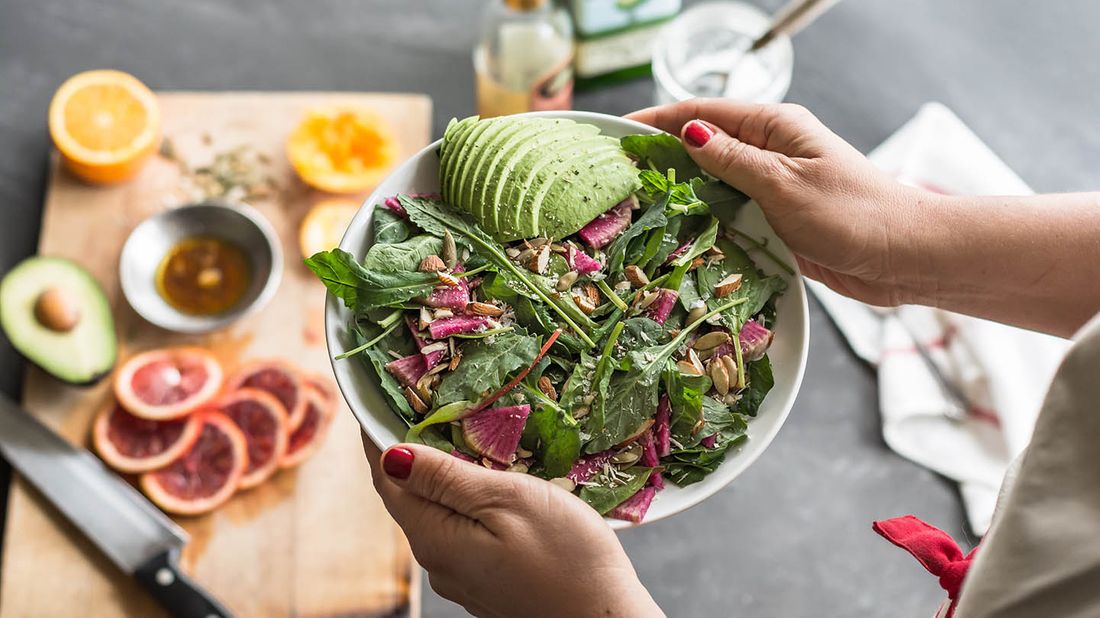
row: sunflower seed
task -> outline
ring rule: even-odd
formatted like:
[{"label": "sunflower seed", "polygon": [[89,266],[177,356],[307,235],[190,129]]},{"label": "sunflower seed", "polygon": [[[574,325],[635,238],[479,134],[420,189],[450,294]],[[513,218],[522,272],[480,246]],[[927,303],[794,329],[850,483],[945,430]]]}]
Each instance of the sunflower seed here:
[{"label": "sunflower seed", "polygon": [[692,346],[696,351],[710,350],[730,341],[729,335],[722,331],[715,331],[699,337]]},{"label": "sunflower seed", "polygon": [[721,395],[726,395],[729,391],[730,382],[729,381],[730,377],[727,369],[724,363],[719,359],[710,361],[708,372],[713,382],[715,390]]},{"label": "sunflower seed", "polygon": [[576,483],[570,479],[566,477],[558,477],[550,480],[549,482],[569,492],[574,491],[576,487]]},{"label": "sunflower seed", "polygon": [[457,248],[453,237],[449,231],[445,229],[444,233],[441,253],[443,261],[448,269],[453,269],[457,264]]},{"label": "sunflower seed", "polygon": [[578,278],[578,273],[574,271],[570,271],[561,275],[555,287],[556,291],[563,292],[571,288]]},{"label": "sunflower seed", "polygon": [[435,319],[430,311],[425,307],[420,307],[419,312],[418,326],[420,330],[427,329],[431,322]]}]

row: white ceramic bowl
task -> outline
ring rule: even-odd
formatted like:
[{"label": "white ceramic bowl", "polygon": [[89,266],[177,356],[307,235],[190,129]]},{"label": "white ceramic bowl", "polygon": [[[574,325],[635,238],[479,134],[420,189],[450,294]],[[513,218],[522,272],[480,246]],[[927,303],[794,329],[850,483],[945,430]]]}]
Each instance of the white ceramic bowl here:
[{"label": "white ceramic bowl", "polygon": [[[775,436],[788,415],[800,386],[806,364],[809,329],[806,295],[800,273],[789,279],[789,287],[777,304],[776,336],[769,352],[776,384],[765,399],[756,418],[749,422],[748,441],[730,450],[723,465],[700,482],[681,489],[670,484],[657,495],[643,523],[649,523],[677,513],[697,504],[730,483],[760,456]],[[372,369],[358,359],[333,361],[333,368],[340,388],[354,415],[373,442],[383,449],[402,441],[406,427],[387,403]],[[437,141],[416,154],[381,183],[356,214],[339,247],[362,260],[371,243],[370,230],[373,211],[389,196],[401,193],[427,193],[439,191]],[[537,112],[528,115],[566,118],[598,126],[604,134],[614,137],[658,132],[651,127],[615,116],[586,112]],[[338,299],[329,294],[326,307],[326,337],[330,355],[334,356],[354,346],[347,328],[352,315]],[[759,238],[766,238],[770,249],[789,264],[796,267],[793,256],[767,223],[755,203],[750,203],[738,214],[738,228]],[[754,255],[757,265],[770,274],[782,272],[764,256]],[[615,529],[629,527],[634,524],[618,520],[608,520]]]}]

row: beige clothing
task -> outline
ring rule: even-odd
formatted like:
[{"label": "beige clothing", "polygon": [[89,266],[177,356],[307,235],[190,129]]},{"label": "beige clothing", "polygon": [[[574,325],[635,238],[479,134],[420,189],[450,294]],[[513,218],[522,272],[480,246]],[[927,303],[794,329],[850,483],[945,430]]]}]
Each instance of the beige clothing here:
[{"label": "beige clothing", "polygon": [[1021,457],[1014,481],[1005,491],[992,525],[963,583],[955,618],[1100,618],[1100,314],[1077,334],[1076,342],[1054,378],[1039,417],[1030,445]]}]

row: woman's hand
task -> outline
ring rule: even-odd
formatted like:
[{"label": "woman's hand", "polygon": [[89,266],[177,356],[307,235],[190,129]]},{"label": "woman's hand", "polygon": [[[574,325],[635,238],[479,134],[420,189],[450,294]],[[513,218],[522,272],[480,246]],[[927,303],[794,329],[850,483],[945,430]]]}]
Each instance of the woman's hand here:
[{"label": "woman's hand", "polygon": [[436,592],[478,616],[663,616],[641,583],[614,533],[596,512],[570,493],[548,482],[529,475],[489,470],[426,446],[403,444],[388,449],[383,456],[364,434],[364,448],[371,465],[374,484],[389,511],[406,534],[417,561],[428,571],[430,584]]},{"label": "woman's hand", "polygon": [[627,117],[682,137],[689,154],[707,172],[747,193],[759,203],[771,225],[796,255],[803,273],[846,295],[877,305],[894,305],[915,300],[922,287],[913,239],[914,211],[922,200],[936,199],[932,194],[903,186],[879,171],[862,155],[800,106],[743,104],[727,100],[699,99],[638,111]]}]

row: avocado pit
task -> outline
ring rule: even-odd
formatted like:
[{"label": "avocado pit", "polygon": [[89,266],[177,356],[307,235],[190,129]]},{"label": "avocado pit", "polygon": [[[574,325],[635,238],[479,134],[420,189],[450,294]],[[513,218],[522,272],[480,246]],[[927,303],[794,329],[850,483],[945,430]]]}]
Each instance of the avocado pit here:
[{"label": "avocado pit", "polygon": [[79,305],[74,297],[62,288],[58,287],[49,287],[39,295],[34,304],[34,315],[39,324],[52,331],[60,333],[70,332],[80,322],[81,314]]}]

